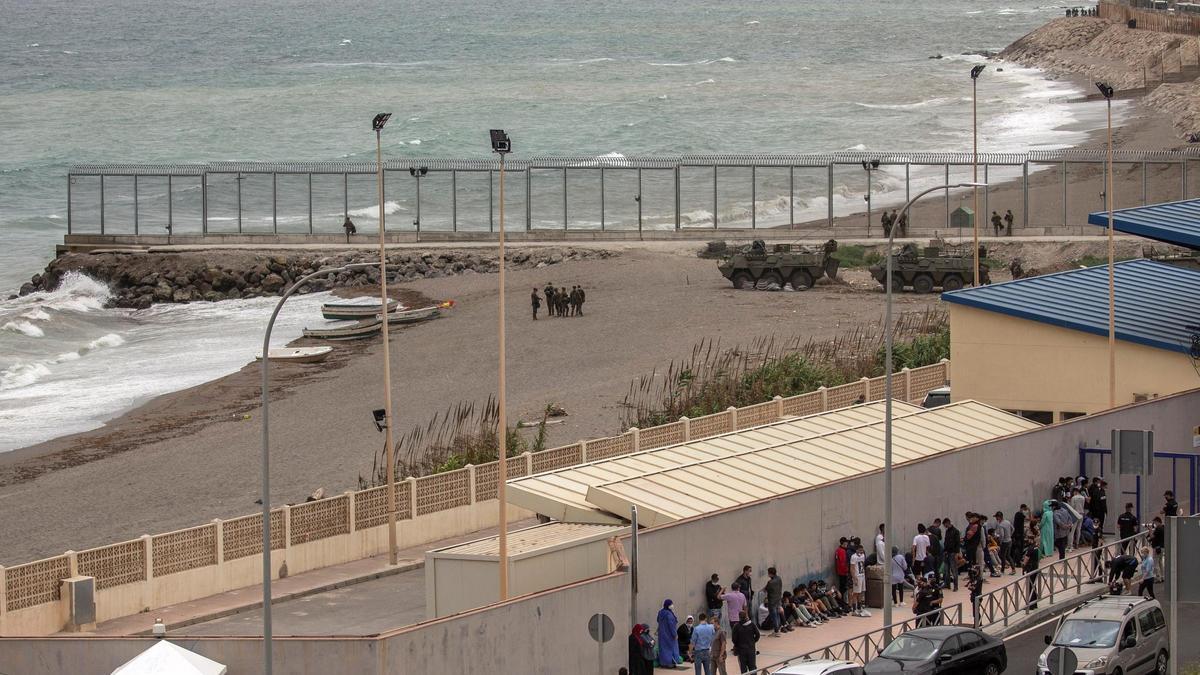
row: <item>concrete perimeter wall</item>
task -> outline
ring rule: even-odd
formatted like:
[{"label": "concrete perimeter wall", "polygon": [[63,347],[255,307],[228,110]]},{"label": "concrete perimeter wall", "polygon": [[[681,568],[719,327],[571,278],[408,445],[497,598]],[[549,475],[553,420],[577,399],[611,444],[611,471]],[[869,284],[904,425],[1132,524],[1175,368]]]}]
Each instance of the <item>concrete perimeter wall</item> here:
[{"label": "concrete perimeter wall", "polygon": [[[703,611],[705,581],[716,571],[725,585],[732,583],[744,564],[752,565],[756,592],[766,583],[766,567],[776,565],[787,589],[796,581],[832,574],[832,554],[840,536],[861,536],[869,552],[876,526],[883,521],[883,477],[881,471],[817,488],[644,531],[639,536],[639,591],[637,607],[639,621],[652,625],[664,598],[674,599],[679,616]],[[1051,426],[896,466],[894,477],[894,525],[899,537],[888,536],[889,544],[908,550],[918,523],[949,515],[961,529],[967,509],[991,514],[1000,509],[1010,515],[1023,502],[1032,505],[1046,499],[1056,478],[1078,473],[1080,444],[1105,447],[1112,428],[1153,429],[1158,449],[1185,452],[1192,447],[1192,427],[1200,423],[1200,389]],[[780,471],[805,471],[802,467],[780,467]]]}]

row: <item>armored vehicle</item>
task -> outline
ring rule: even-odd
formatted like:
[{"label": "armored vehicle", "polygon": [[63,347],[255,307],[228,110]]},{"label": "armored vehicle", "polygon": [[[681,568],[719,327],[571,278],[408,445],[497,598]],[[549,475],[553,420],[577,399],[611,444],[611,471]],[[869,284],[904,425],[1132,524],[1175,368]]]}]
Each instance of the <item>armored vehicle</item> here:
[{"label": "armored vehicle", "polygon": [[[901,291],[910,285],[917,293],[929,293],[939,286],[945,291],[959,290],[973,279],[973,262],[970,245],[958,246],[946,246],[941,242],[935,240],[921,252],[912,242],[903,246],[898,254],[893,254],[892,268],[893,291]],[[870,267],[870,273],[881,285],[886,283],[886,270],[883,262]],[[987,266],[983,263],[987,250],[980,246],[980,280],[982,284],[990,283]]]},{"label": "armored vehicle", "polygon": [[832,254],[837,250],[837,242],[831,239],[821,249],[816,249],[788,244],[775,244],[769,249],[763,240],[756,240],[749,245],[743,247],[720,259],[718,268],[724,277],[730,280],[735,288],[746,289],[778,290],[789,284],[793,290],[805,290],[813,286],[815,280],[825,275],[832,279],[836,278],[839,262]]}]

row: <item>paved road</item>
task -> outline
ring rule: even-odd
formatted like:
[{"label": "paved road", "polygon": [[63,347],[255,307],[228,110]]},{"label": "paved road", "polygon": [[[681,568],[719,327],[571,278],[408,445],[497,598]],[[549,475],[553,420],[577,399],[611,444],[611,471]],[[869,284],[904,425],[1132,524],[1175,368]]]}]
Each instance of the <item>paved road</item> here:
[{"label": "paved road", "polygon": [[[408,625],[425,619],[424,569],[422,568],[289,601],[273,606],[273,631],[275,635],[369,635],[400,626]],[[262,611],[258,609],[178,629],[172,629],[172,634],[242,636],[262,635]]]},{"label": "paved road", "polygon": [[[1008,672],[1020,675],[1034,674],[1038,658],[1045,648],[1044,636],[1052,632],[1056,618],[1039,626],[1028,630],[1006,641],[1008,657]],[[1200,662],[1200,641],[1189,638],[1189,630],[1193,630],[1200,620],[1200,604],[1193,603],[1180,606],[1180,628],[1179,632],[1182,658],[1181,665]],[[1164,611],[1170,611],[1168,606],[1164,601]]]}]

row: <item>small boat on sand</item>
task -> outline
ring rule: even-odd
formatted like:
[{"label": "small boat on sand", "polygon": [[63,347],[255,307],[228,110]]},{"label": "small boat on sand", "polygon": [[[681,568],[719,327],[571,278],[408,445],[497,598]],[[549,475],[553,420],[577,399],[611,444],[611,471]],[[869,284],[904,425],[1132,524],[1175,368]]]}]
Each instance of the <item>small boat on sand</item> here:
[{"label": "small boat on sand", "polygon": [[[325,360],[334,349],[329,346],[321,346],[319,347],[299,347],[273,348],[268,351],[268,358],[272,361],[298,363],[316,363]],[[258,354],[257,358],[261,360],[262,356]]]},{"label": "small boat on sand", "polygon": [[362,320],[348,326],[320,329],[304,329],[303,333],[304,337],[334,340],[350,340],[370,337],[380,332],[382,328],[382,321],[377,318]]},{"label": "small boat on sand", "polygon": [[[370,319],[381,313],[381,303],[377,300],[370,302],[363,301],[355,302],[335,302],[323,303],[321,309],[323,318],[330,320],[353,320]],[[392,313],[400,306],[397,301],[393,300],[388,303],[386,312]]]},{"label": "small boat on sand", "polygon": [[389,325],[413,323],[433,318],[439,315],[440,311],[439,306],[431,306],[427,307],[388,313],[387,320]]}]

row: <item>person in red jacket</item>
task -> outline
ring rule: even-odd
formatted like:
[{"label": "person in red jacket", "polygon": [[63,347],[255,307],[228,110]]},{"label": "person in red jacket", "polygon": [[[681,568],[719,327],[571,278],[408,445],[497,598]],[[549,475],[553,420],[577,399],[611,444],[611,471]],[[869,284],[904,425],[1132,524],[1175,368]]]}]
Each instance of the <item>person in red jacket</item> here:
[{"label": "person in red jacket", "polygon": [[841,537],[837,548],[835,552],[835,571],[837,575],[839,583],[839,590],[844,595],[849,585],[850,577],[849,555],[847,549],[848,541],[846,537]]}]

